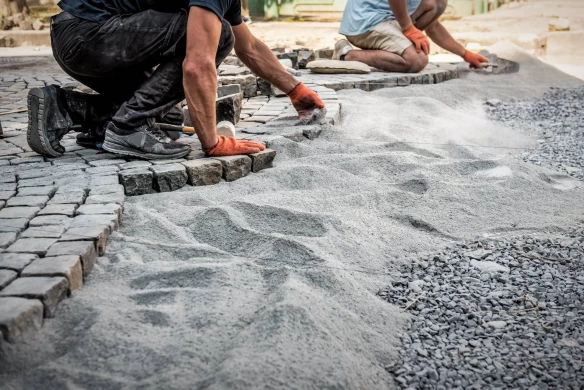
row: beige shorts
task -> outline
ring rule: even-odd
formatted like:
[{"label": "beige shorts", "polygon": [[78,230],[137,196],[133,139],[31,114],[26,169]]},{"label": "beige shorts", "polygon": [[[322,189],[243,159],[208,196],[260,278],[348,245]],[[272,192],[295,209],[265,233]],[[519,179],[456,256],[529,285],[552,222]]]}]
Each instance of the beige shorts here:
[{"label": "beige shorts", "polygon": [[396,20],[387,20],[377,25],[370,31],[354,36],[346,36],[347,40],[353,45],[364,50],[383,50],[400,55],[409,47],[412,46],[412,42],[407,38],[404,35],[399,24]]}]

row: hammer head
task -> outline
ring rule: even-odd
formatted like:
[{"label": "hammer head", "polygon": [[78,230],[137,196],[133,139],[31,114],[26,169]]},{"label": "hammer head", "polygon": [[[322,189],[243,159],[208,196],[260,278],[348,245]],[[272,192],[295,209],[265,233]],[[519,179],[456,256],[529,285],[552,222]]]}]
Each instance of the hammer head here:
[{"label": "hammer head", "polygon": [[227,121],[222,121],[217,124],[216,129],[218,135],[221,136],[231,137],[235,137],[235,127],[231,122]]}]

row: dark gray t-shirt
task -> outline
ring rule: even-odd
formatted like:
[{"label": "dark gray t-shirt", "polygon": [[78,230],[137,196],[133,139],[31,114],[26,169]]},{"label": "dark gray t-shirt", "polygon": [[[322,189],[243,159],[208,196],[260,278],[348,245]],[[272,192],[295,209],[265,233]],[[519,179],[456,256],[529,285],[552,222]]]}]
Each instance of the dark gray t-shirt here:
[{"label": "dark gray t-shirt", "polygon": [[187,9],[191,6],[197,6],[208,9],[214,13],[222,20],[224,19],[233,26],[238,25],[242,23],[241,9],[241,0],[61,0],[58,5],[63,10],[78,18],[98,22],[104,22],[116,15],[134,14],[151,9],[166,12],[177,12],[183,9]]}]

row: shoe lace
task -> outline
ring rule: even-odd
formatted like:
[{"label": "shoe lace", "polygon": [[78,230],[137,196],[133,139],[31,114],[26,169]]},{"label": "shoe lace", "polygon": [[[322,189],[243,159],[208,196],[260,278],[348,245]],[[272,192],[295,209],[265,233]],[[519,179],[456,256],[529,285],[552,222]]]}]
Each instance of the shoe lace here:
[{"label": "shoe lace", "polygon": [[154,123],[149,125],[146,129],[146,131],[152,135],[158,140],[162,142],[168,142],[168,137],[161,130],[158,124]]}]

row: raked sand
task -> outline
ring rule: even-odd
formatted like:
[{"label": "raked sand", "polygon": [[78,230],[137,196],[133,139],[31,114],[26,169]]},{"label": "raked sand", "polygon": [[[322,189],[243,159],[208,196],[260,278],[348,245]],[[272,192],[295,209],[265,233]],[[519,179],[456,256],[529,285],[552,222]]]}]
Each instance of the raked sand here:
[{"label": "raked sand", "polygon": [[9,347],[0,356],[0,389],[147,389],[388,389],[397,388],[384,368],[394,360],[396,345],[408,324],[408,315],[378,298],[375,292],[391,283],[391,272],[398,263],[416,258],[416,254],[464,240],[504,232],[517,232],[569,227],[583,221],[584,187],[569,177],[520,161],[521,150],[532,146],[536,140],[487,120],[483,100],[540,97],[549,86],[575,86],[581,83],[503,44],[496,50],[508,58],[523,61],[519,74],[488,77],[475,75],[437,85],[396,88],[368,93],[356,90],[340,92],[344,113],[341,127],[327,129],[318,140],[299,143],[285,140],[274,146],[279,152],[274,168],[234,182],[127,199],[121,230],[111,236],[107,252],[80,292],[60,304],[55,319],[48,320],[42,330],[27,343]]}]

